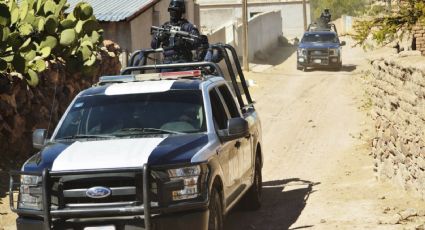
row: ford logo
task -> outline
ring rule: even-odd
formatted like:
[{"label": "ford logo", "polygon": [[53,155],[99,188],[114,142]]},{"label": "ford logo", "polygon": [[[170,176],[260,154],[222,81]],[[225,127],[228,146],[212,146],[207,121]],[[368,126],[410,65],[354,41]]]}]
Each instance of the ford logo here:
[{"label": "ford logo", "polygon": [[89,188],[86,192],[86,195],[91,198],[104,198],[110,196],[112,192],[111,191],[109,188],[101,187],[91,187],[93,188]]}]

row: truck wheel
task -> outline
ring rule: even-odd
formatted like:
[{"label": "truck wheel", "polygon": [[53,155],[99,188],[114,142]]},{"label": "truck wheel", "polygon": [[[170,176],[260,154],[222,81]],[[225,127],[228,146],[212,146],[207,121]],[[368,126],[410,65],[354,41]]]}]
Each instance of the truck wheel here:
[{"label": "truck wheel", "polygon": [[300,65],[297,65],[297,70],[302,70],[304,68]]},{"label": "truck wheel", "polygon": [[211,192],[210,201],[208,208],[209,209],[209,213],[208,230],[223,230],[223,211],[221,199],[219,193],[216,188],[213,188]]},{"label": "truck wheel", "polygon": [[259,159],[257,159],[256,162],[255,167],[254,182],[252,186],[248,191],[245,196],[243,200],[243,205],[246,209],[251,210],[257,210],[261,207],[262,193],[262,176],[261,167]]},{"label": "truck wheel", "polygon": [[337,71],[341,71],[342,69],[342,63],[338,63],[338,65],[334,68],[336,72]]}]

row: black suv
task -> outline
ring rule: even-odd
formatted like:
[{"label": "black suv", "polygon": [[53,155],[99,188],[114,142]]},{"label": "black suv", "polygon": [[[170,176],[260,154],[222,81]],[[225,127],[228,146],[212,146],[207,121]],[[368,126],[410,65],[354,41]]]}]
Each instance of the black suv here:
[{"label": "black suv", "polygon": [[335,69],[339,71],[342,67],[341,48],[346,44],[344,40],[341,43],[336,32],[329,30],[310,30],[312,31],[305,32],[297,50],[297,69],[300,70],[306,71],[308,67],[326,67]]}]

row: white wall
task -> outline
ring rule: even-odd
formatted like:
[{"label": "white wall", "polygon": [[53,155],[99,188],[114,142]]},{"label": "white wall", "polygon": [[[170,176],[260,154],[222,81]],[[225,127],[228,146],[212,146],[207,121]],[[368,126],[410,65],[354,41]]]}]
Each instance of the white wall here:
[{"label": "white wall", "polygon": [[[272,11],[274,12],[269,12],[258,15],[249,20],[249,25],[248,30],[249,36],[249,60],[253,60],[256,52],[261,51],[265,51],[269,50],[277,45],[278,40],[279,36],[282,36],[282,20],[280,11]],[[242,43],[241,38],[238,42]]]},{"label": "white wall", "polygon": [[[271,49],[277,45],[279,36],[282,36],[282,20],[280,11],[271,11],[273,12],[268,12],[257,15],[250,19],[248,23],[249,55],[249,60],[252,61],[256,52],[260,51],[266,51]],[[239,56],[242,56],[242,49],[243,45],[242,40],[242,25],[238,25],[230,23],[214,31],[209,36],[209,43],[223,42],[234,46]]]},{"label": "white wall", "polygon": [[[292,1],[280,2],[273,1],[269,2],[261,2],[249,3],[248,10],[248,14],[257,13],[261,13],[280,10],[282,21],[282,30],[285,37],[289,38],[301,37],[304,31],[303,12],[303,8],[302,1]],[[198,1],[200,5],[200,13],[201,27],[206,31],[212,31],[230,22],[240,20],[242,16],[241,3],[233,3],[230,1],[223,1],[223,3],[216,3],[217,0],[212,1],[206,0]],[[310,15],[310,5],[307,3],[307,24],[311,22]]]}]

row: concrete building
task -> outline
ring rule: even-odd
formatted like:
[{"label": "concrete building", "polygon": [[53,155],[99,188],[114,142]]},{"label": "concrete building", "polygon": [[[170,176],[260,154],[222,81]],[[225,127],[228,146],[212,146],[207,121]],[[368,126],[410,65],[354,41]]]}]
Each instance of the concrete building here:
[{"label": "concrete building", "polygon": [[[273,11],[279,11],[281,12],[283,36],[290,38],[301,37],[304,31],[303,12],[303,4],[302,0],[248,0],[248,14],[250,18],[257,14]],[[200,8],[200,17],[201,29],[208,32],[216,29],[232,21],[240,21],[242,17],[242,0],[196,0]],[[307,24],[311,22],[310,15],[310,5],[308,0],[307,1]]]},{"label": "concrete building", "polygon": [[[104,31],[104,39],[111,40],[119,44],[121,47],[129,52],[144,48],[149,48],[151,39],[150,29],[153,24],[157,26],[169,20],[169,14],[167,10],[169,4],[169,0],[121,0],[117,1],[107,0],[83,0],[89,3],[93,8],[94,14],[99,21]],[[194,12],[199,12],[193,0],[186,0],[186,13],[185,17],[199,26],[199,15]],[[71,11],[80,0],[68,0],[71,6]]]}]

